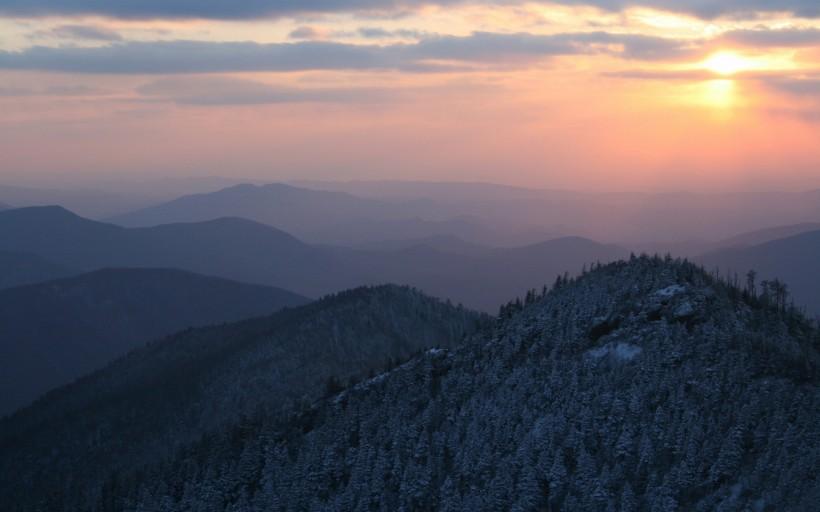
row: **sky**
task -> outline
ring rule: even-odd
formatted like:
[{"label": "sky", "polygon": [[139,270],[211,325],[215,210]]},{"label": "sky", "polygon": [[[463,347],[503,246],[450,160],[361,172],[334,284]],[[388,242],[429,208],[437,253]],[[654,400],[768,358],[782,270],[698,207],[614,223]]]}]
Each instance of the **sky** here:
[{"label": "sky", "polygon": [[820,3],[815,0],[566,0],[557,3],[510,0],[254,0],[243,2],[224,0],[0,0],[0,179],[10,181],[39,178],[80,179],[215,175],[270,180],[317,179],[331,180],[374,179],[483,181],[535,187],[586,190],[711,190],[820,188]]}]

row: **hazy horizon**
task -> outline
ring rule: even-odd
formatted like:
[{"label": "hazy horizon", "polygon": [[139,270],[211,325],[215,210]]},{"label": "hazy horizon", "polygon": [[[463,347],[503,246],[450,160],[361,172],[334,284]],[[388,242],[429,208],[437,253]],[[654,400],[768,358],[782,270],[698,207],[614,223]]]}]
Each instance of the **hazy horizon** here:
[{"label": "hazy horizon", "polygon": [[151,191],[153,186],[158,195],[166,195],[168,191],[160,187],[165,184],[189,185],[191,193],[213,192],[223,188],[246,184],[255,185],[284,184],[309,188],[329,184],[343,184],[347,185],[388,183],[405,184],[457,185],[501,187],[539,192],[555,192],[606,195],[636,194],[657,195],[691,194],[708,196],[814,192],[820,189],[820,176],[816,183],[808,182],[802,185],[758,186],[747,184],[746,188],[733,186],[721,187],[673,186],[652,188],[639,186],[618,188],[614,187],[602,188],[591,186],[566,187],[521,183],[500,179],[494,180],[456,179],[413,177],[400,178],[382,177],[310,177],[272,172],[254,175],[250,174],[233,177],[216,174],[183,174],[167,176],[162,174],[105,172],[97,174],[77,172],[65,173],[47,173],[27,174],[10,171],[0,175],[0,186],[23,188],[81,191],[113,191],[121,187],[140,186],[139,192]]}]

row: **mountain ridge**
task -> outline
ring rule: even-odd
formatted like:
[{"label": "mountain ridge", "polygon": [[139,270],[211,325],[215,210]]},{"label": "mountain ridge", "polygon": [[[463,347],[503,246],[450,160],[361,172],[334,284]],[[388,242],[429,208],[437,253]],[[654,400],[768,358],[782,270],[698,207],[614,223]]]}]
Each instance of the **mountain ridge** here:
[{"label": "mountain ridge", "polygon": [[59,264],[84,271],[105,267],[172,267],[234,280],[281,287],[306,296],[317,296],[357,286],[390,283],[415,286],[435,296],[444,297],[484,311],[495,311],[508,297],[526,292],[533,282],[551,282],[556,276],[596,261],[609,261],[627,255],[623,249],[574,238],[554,240],[525,248],[445,252],[424,249],[400,252],[368,251],[308,244],[283,231],[261,223],[238,218],[224,218],[197,223],[182,223],[143,228],[126,228],[84,219],[58,207],[30,208],[0,212],[0,250],[12,249],[30,252]]},{"label": "mountain ridge", "polygon": [[70,187],[62,188],[42,188],[22,186],[0,185],[0,199],[17,207],[42,206],[56,204],[62,205],[85,216],[95,218],[104,218],[138,208],[150,203],[152,199],[141,191],[131,188],[116,191],[96,190]]},{"label": "mountain ridge", "polygon": [[16,407],[27,405],[39,395],[85,374],[152,339],[187,327],[206,325],[244,318],[306,303],[308,299],[281,289],[236,282],[173,269],[119,269],[100,270],[72,277],[0,290],[0,320],[4,326],[0,339],[0,414],[9,413]]},{"label": "mountain ridge", "polygon": [[[306,305],[238,323],[184,331],[149,344],[70,385],[54,391],[30,407],[0,422],[0,449],[9,456],[0,460],[3,471],[17,464],[21,474],[41,474],[36,480],[16,480],[26,488],[67,493],[54,507],[72,509],[71,500],[93,489],[108,470],[120,471],[162,460],[178,446],[196,440],[212,430],[240,423],[243,417],[265,411],[274,414],[289,403],[297,408],[305,396],[314,399],[348,379],[366,377],[367,373],[430,346],[451,346],[482,323],[482,316],[423,295],[407,287],[384,286],[360,288],[335,294]],[[22,505],[49,499],[47,493],[20,494],[14,485],[0,484],[0,501]],[[49,487],[51,479],[60,480],[62,470],[70,468],[75,482],[86,482],[86,489]],[[84,444],[90,432],[96,432],[92,444]]]},{"label": "mountain ridge", "polygon": [[0,212],[0,250],[13,248],[30,252],[73,268],[88,271],[106,267],[171,267],[233,280],[282,287],[310,297],[331,291],[322,285],[333,280],[333,273],[326,269],[321,276],[314,275],[317,269],[324,269],[333,264],[329,254],[303,243],[287,233],[267,225],[239,218],[221,218],[199,223],[177,223],[148,228],[126,228],[82,218],[60,207],[33,207]]},{"label": "mountain ridge", "polygon": [[[295,208],[301,209],[300,214],[308,213],[311,208],[315,208],[314,215],[330,208],[340,208],[343,215],[362,215],[375,210],[385,213],[391,206],[380,201],[364,199],[340,192],[311,190],[280,183],[257,185],[245,183],[232,186],[213,192],[186,195],[161,204],[111,218],[112,222],[128,227],[146,227],[174,222],[199,222],[221,217],[241,217],[286,229],[292,224],[287,217],[292,216]],[[284,219],[276,216],[286,215]]]},{"label": "mountain ridge", "polygon": [[817,263],[820,259],[820,230],[799,233],[795,235],[768,241],[761,244],[744,247],[735,247],[714,251],[704,255],[698,259],[711,268],[720,268],[722,272],[744,276],[751,270],[756,271],[758,281],[772,281],[776,279],[788,286],[797,305],[804,308],[812,315],[820,315],[820,275],[817,271]]},{"label": "mountain ridge", "polygon": [[78,272],[67,267],[52,262],[31,253],[0,251],[0,289],[8,288],[72,276]]},{"label": "mountain ridge", "polygon": [[759,245],[779,239],[788,238],[808,232],[820,230],[820,222],[806,222],[797,224],[771,227],[749,232],[739,234],[724,240],[719,243],[719,249],[727,249]]},{"label": "mountain ridge", "polygon": [[439,235],[455,235],[474,243],[486,245],[520,245],[510,240],[532,241],[534,235],[505,223],[503,227],[487,223],[480,217],[443,205],[441,201],[424,198],[396,198],[379,199],[349,192],[300,187],[283,183],[271,183],[264,185],[243,184],[208,193],[188,195],[131,213],[113,217],[107,220],[126,227],[142,227],[173,222],[196,222],[223,216],[238,216],[273,226],[284,230],[312,243],[334,244],[354,247],[396,237],[407,239],[423,238]]}]

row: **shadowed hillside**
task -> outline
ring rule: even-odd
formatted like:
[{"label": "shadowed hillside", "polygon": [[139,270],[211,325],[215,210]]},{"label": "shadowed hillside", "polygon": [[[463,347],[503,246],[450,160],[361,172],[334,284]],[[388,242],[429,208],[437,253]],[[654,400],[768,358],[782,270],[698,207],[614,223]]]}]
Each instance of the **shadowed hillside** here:
[{"label": "shadowed hillside", "polygon": [[153,269],[107,269],[71,278],[0,291],[0,394],[0,415],[9,413],[17,407],[26,405],[46,391],[68,383],[153,339],[187,327],[215,324],[274,312],[284,307],[304,304],[307,299],[284,290],[217,279],[175,270]]},{"label": "shadowed hillside", "polygon": [[53,263],[33,254],[0,251],[0,289],[24,285],[66,277],[77,273],[63,266]]},{"label": "shadowed hillside", "polygon": [[39,504],[50,510],[75,510],[97,501],[103,480],[117,472],[129,473],[142,465],[163,460],[178,447],[199,439],[203,434],[244,424],[245,418],[262,413],[277,416],[282,409],[297,409],[327,393],[334,393],[350,378],[364,378],[368,373],[430,347],[452,347],[477,328],[482,319],[476,314],[444,303],[407,288],[388,286],[347,291],[302,307],[243,322],[182,332],[142,348],[72,385],[48,394],[43,400],[0,423],[0,472],[5,475],[0,486],[0,503],[28,511]]},{"label": "shadowed hillside", "polygon": [[778,280],[786,284],[798,306],[805,308],[812,315],[820,315],[820,229],[747,247],[732,248],[713,252],[700,258],[708,268],[718,267],[726,274],[738,274],[741,280],[745,280],[747,271],[754,269],[757,273],[757,282]]}]

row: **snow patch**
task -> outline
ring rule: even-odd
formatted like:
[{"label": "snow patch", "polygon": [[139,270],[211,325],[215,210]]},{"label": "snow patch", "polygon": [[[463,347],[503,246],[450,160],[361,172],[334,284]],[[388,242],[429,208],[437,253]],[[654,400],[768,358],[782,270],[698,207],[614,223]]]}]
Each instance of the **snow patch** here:
[{"label": "snow patch", "polygon": [[607,323],[608,323],[608,317],[606,316],[598,316],[593,318],[592,322],[592,326],[595,327],[603,325]]},{"label": "snow patch", "polygon": [[354,389],[358,391],[367,389],[374,385],[378,384],[384,381],[387,377],[390,372],[389,371],[377,375],[369,379],[363,381],[355,385]]},{"label": "snow patch", "polygon": [[642,348],[636,345],[622,342],[616,343],[608,343],[601,347],[587,351],[587,354],[591,357],[598,359],[608,356],[612,356],[616,359],[624,361],[630,361],[632,360],[642,353]]},{"label": "snow patch", "polygon": [[653,295],[657,297],[665,298],[669,298],[684,292],[686,291],[686,287],[676,284],[675,285],[671,285],[664,288],[656,291]]},{"label": "snow patch", "polygon": [[693,316],[695,312],[694,306],[689,302],[685,302],[677,307],[674,312],[674,316],[679,319],[683,318],[687,318]]}]

